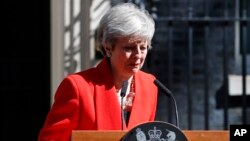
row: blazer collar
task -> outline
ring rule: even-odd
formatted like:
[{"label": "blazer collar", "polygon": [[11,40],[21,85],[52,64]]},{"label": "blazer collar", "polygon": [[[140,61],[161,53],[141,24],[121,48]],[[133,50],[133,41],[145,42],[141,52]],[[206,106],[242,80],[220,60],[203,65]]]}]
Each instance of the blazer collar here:
[{"label": "blazer collar", "polygon": [[[122,128],[121,113],[121,109],[116,92],[116,90],[113,81],[113,77],[111,71],[109,62],[107,58],[104,58],[101,63],[97,66],[97,69],[100,74],[100,75],[99,79],[103,82],[98,86],[97,86],[95,94],[96,102],[96,111],[97,125],[98,129],[112,130],[114,129],[118,130]],[[135,96],[133,106],[131,110],[130,118],[127,127],[124,122],[124,130],[126,130],[131,128],[140,123],[141,119],[143,119],[143,96],[142,87],[138,84],[140,84],[140,79],[138,76],[139,71],[134,77],[135,77]]]},{"label": "blazer collar", "polygon": [[121,129],[121,111],[119,102],[116,93],[115,87],[113,81],[113,77],[108,59],[106,58],[105,57],[97,67],[97,70],[100,75],[97,79],[99,79],[99,81],[101,81],[95,90],[96,90],[95,94],[96,104],[96,111],[97,125],[97,129],[113,130],[114,129],[118,130]]}]

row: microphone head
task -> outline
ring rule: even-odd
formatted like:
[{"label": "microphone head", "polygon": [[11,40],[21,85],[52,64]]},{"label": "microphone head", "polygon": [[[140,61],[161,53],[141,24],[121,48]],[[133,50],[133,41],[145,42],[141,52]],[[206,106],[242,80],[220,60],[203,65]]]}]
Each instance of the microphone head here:
[{"label": "microphone head", "polygon": [[122,85],[121,94],[120,92],[121,97],[124,97],[126,94],[127,89],[128,85],[128,81],[124,81]]},{"label": "microphone head", "polygon": [[163,85],[165,84],[161,83],[158,79],[155,79],[154,82],[155,85],[161,89],[167,94],[170,96],[172,96],[172,92],[165,86]]}]

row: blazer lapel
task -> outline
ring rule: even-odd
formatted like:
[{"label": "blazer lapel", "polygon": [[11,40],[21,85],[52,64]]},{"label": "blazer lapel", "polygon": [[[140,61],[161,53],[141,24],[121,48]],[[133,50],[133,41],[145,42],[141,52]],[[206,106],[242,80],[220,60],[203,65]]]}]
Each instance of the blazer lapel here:
[{"label": "blazer lapel", "polygon": [[139,80],[140,81],[138,77],[138,74],[136,74],[135,77],[135,96],[133,104],[131,111],[130,117],[128,125],[128,129],[130,129],[142,122],[145,118],[144,114],[143,114],[145,109],[144,109],[142,105],[146,103],[143,102],[143,89],[141,85],[138,84],[140,84]]},{"label": "blazer lapel", "polygon": [[99,80],[100,81],[99,85],[96,85],[95,100],[96,98],[96,111],[97,125],[97,129],[113,130],[117,130],[121,129],[121,111],[119,102],[117,97],[115,88],[113,82],[113,77],[111,73],[107,59],[104,59],[104,60],[97,68],[100,73]]},{"label": "blazer lapel", "polygon": [[121,112],[118,100],[115,92],[115,88],[113,88],[108,90],[100,89],[96,94],[96,111],[97,111],[96,115],[97,121],[97,125],[98,129],[121,129]]}]

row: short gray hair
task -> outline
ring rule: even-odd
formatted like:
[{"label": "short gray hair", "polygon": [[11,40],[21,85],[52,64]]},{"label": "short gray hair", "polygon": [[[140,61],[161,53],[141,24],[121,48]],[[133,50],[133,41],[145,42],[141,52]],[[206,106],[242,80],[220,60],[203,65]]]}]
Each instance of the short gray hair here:
[{"label": "short gray hair", "polygon": [[99,45],[97,49],[103,53],[104,55],[105,53],[102,46],[105,44],[110,44],[113,46],[116,40],[116,38],[121,37],[138,37],[144,39],[148,41],[149,46],[151,45],[151,41],[153,37],[155,30],[155,23],[153,19],[147,10],[141,9],[139,8],[135,5],[131,3],[121,3],[112,7],[101,19],[98,33],[98,37]]}]

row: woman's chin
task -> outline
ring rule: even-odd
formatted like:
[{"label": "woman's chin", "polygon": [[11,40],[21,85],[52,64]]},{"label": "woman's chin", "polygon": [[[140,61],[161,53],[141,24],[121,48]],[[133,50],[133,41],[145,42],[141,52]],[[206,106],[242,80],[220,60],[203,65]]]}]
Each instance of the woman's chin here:
[{"label": "woman's chin", "polygon": [[134,68],[131,70],[133,73],[137,73],[139,70],[139,68]]}]

